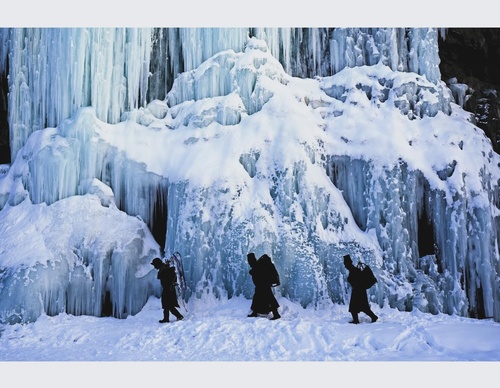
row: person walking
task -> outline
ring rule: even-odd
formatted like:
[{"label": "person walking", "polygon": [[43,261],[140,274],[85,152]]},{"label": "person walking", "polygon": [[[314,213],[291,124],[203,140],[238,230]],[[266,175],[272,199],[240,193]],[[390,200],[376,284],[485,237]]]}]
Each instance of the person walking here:
[{"label": "person walking", "polygon": [[259,275],[257,265],[257,259],[254,253],[252,252],[247,254],[247,261],[250,267],[249,273],[251,276],[254,286],[254,294],[252,298],[252,303],[250,308],[252,312],[247,317],[255,317],[259,314],[268,314],[271,310],[265,309],[262,296],[260,294],[260,286],[258,289],[257,285],[259,284]]},{"label": "person walking", "polygon": [[352,316],[352,320],[348,323],[359,324],[359,319],[358,314],[362,312],[369,316],[373,322],[376,322],[378,318],[371,309],[368,301],[367,292],[362,280],[362,272],[361,268],[354,266],[350,255],[344,255],[344,266],[349,272],[348,278],[347,280],[352,287],[352,291],[349,306],[349,311]]},{"label": "person walking", "polygon": [[175,268],[170,266],[168,262],[164,263],[160,258],[155,258],[151,263],[158,272],[157,278],[160,280],[162,287],[161,301],[164,315],[163,319],[158,322],[165,323],[169,322],[169,313],[172,313],[178,320],[182,320],[184,317],[177,309],[179,306],[175,286],[177,279]]},{"label": "person walking", "polygon": [[271,288],[280,284],[279,275],[270,257],[266,254],[263,255],[257,260],[254,253],[249,253],[247,256],[247,260],[251,268],[249,272],[252,278],[255,288],[254,295],[252,299],[251,309],[252,311],[247,317],[256,317],[260,314],[268,315],[271,311],[273,314],[271,320],[282,318],[278,312],[279,305]]}]

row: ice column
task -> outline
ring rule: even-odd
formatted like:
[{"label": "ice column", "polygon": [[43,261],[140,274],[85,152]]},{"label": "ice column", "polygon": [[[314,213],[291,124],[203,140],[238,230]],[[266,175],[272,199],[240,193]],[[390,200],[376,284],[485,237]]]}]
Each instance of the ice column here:
[{"label": "ice column", "polygon": [[151,29],[98,28],[94,29],[76,28],[61,29],[53,28],[16,28],[2,31],[2,66],[5,66],[5,51],[8,51],[9,67],[9,113],[10,135],[12,160],[31,132],[36,130],[55,126],[63,120],[71,116],[80,106],[93,106],[101,120],[112,123],[118,122],[123,112],[140,106],[147,93],[147,81],[149,73],[149,61],[151,49]]}]

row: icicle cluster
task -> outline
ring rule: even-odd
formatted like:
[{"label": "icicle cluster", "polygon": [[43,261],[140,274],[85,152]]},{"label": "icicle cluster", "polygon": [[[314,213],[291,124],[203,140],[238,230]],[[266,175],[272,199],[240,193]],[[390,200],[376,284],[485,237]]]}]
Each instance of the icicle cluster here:
[{"label": "icicle cluster", "polygon": [[28,137],[35,130],[56,126],[65,119],[69,118],[79,108],[85,106],[93,106],[99,119],[112,123],[118,122],[123,112],[143,105],[147,94],[152,31],[148,29],[130,29],[116,28],[112,29],[50,28],[16,28],[1,30],[0,70],[4,69],[8,57],[9,95],[9,115],[11,154],[13,159]]},{"label": "icicle cluster", "polygon": [[[61,247],[40,241],[53,260],[21,266],[10,261],[17,247],[1,252],[0,318],[13,321],[33,320],[41,312],[103,315],[104,306],[112,304],[114,316],[123,317],[138,311],[148,296],[158,292],[148,262],[163,249],[151,240],[150,229],[165,238],[165,252],[182,251],[188,286],[185,298],[227,298],[241,294],[250,297],[253,288],[245,259],[247,251],[270,254],[282,276],[281,294],[306,306],[346,302],[349,293],[341,258],[346,252],[371,264],[380,281],[370,292],[371,301],[403,309],[493,317],[500,322],[498,231],[498,158],[478,130],[454,109],[452,93],[440,79],[436,29],[351,28],[164,29],[0,29],[0,70],[9,74],[9,120],[13,165],[0,168],[0,215],[5,234],[12,210],[52,208],[73,219],[77,217],[64,204],[75,198],[99,198],[92,211],[103,218],[95,226],[107,229],[107,217],[131,227],[116,240],[76,228]],[[385,138],[389,151],[393,138],[404,138],[407,153],[389,153],[380,161],[367,144],[374,138]],[[448,157],[443,165],[430,165],[418,155],[439,140]],[[398,128],[387,128],[383,117],[390,117]],[[421,129],[436,119],[443,127]],[[473,160],[478,170],[471,173],[465,164]],[[30,302],[17,312],[21,297]]]},{"label": "icicle cluster", "polygon": [[393,70],[414,72],[426,76],[429,81],[434,82],[440,79],[437,43],[438,30],[425,28],[408,29],[334,28],[180,28],[153,29],[145,28],[14,28],[0,30],[0,72],[7,72],[9,76],[9,116],[11,155],[13,159],[30,134],[37,129],[56,126],[63,120],[69,118],[79,107],[90,106],[95,108],[98,118],[109,123],[117,123],[124,112],[141,107],[156,99],[164,99],[178,74],[196,69],[203,61],[224,50],[242,51],[251,36],[265,40],[272,55],[280,61],[288,74],[300,77],[330,76],[347,67],[372,65],[381,61]]}]

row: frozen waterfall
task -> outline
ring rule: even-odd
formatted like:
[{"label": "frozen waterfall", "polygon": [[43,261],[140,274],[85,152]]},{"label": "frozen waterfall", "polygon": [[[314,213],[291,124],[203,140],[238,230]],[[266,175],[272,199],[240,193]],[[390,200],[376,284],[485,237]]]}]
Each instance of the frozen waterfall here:
[{"label": "frozen waterfall", "polygon": [[169,28],[162,29],[140,28],[0,28],[0,73],[6,72],[9,76],[9,109],[10,141],[12,160],[29,135],[35,130],[54,126],[72,115],[79,107],[93,106],[99,119],[109,123],[117,123],[124,112],[141,107],[156,99],[164,99],[178,74],[195,69],[212,56],[224,50],[242,51],[250,36],[265,40],[273,56],[279,60],[288,74],[300,77],[330,76],[347,67],[373,65],[381,61],[395,71],[413,71],[434,82],[440,79],[437,43],[438,29],[320,28]]},{"label": "frozen waterfall", "polygon": [[124,316],[138,312],[150,295],[158,295],[158,285],[149,263],[153,257],[182,252],[188,286],[183,298],[230,298],[238,294],[250,298],[253,290],[245,253],[270,254],[281,275],[280,295],[305,305],[325,309],[332,303],[347,303],[349,290],[341,257],[347,253],[370,264],[380,281],[369,292],[371,302],[400,309],[500,319],[499,258],[499,158],[482,132],[455,101],[454,94],[440,79],[437,28],[308,28],[26,29],[0,29],[0,73],[8,74],[11,164],[0,166],[0,235],[8,241],[0,247],[0,321],[15,322],[33,321],[42,313],[60,313]]}]

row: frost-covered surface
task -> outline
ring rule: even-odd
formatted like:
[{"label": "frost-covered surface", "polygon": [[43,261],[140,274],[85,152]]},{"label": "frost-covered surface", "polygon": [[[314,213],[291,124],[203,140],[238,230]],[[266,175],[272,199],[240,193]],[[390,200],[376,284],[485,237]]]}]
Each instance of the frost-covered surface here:
[{"label": "frost-covered surface", "polygon": [[[154,99],[145,106],[127,110],[123,104],[119,123],[102,117],[98,103],[80,109],[56,126],[30,133],[11,166],[3,166],[0,181],[0,217],[6,219],[8,210],[31,200],[32,206],[56,206],[67,198],[99,192],[104,213],[121,209],[132,217],[137,216],[152,230],[161,219],[166,223],[165,255],[178,251],[184,256],[188,288],[184,300],[194,301],[213,296],[221,300],[253,295],[245,257],[247,252],[268,253],[276,263],[282,280],[281,294],[294,303],[323,310],[347,303],[349,292],[341,257],[347,253],[372,265],[380,281],[370,292],[371,301],[381,308],[488,317],[500,321],[498,230],[499,157],[482,131],[470,123],[444,83],[439,81],[436,30],[414,30],[408,35],[399,35],[395,29],[340,30],[337,34],[353,44],[344,52],[359,58],[333,75],[307,78],[293,77],[273,54],[267,41],[251,37],[239,51],[229,46],[177,76],[164,100]],[[9,260],[24,243],[21,237],[0,253],[0,264]],[[137,274],[135,267],[124,288],[138,287],[146,273]],[[403,36],[423,50],[400,51]],[[98,295],[103,295],[103,283],[97,286],[90,272],[86,272]],[[116,264],[124,271],[131,271],[125,259]],[[135,306],[145,303],[142,291],[133,302]],[[49,292],[62,281],[43,285]],[[141,238],[142,247],[150,246],[148,237]],[[103,254],[98,250],[91,252],[97,258]],[[13,309],[6,297],[6,310]],[[365,42],[394,42],[383,45]],[[152,257],[155,249],[143,253]],[[67,307],[65,313],[79,313]],[[22,236],[22,225],[16,235]]]}]

